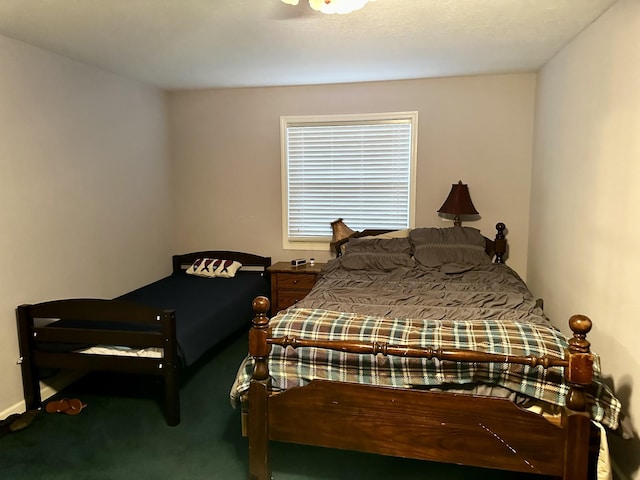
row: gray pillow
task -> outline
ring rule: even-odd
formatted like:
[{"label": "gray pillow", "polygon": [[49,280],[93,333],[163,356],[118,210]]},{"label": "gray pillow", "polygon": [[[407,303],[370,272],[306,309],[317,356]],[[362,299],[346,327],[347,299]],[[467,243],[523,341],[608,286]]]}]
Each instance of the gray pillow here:
[{"label": "gray pillow", "polygon": [[355,238],[348,241],[345,245],[345,249],[344,253],[340,258],[341,265],[346,269],[355,270],[380,270],[389,271],[399,267],[409,267],[414,266],[415,262],[411,255],[411,245],[408,238],[393,238],[389,239],[381,238]]},{"label": "gray pillow", "polygon": [[469,227],[452,227],[448,228],[420,228],[412,230],[409,235],[413,250],[413,254],[416,260],[424,266],[435,267],[451,263],[462,265],[481,265],[491,263],[491,259],[485,252],[485,239],[479,230]]}]

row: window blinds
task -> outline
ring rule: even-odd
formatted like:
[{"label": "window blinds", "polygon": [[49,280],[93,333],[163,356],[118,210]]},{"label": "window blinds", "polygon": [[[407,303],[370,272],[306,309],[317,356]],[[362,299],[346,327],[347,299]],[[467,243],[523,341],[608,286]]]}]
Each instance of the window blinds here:
[{"label": "window blinds", "polygon": [[359,230],[366,228],[399,229],[408,227],[410,215],[410,192],[412,169],[412,119],[400,120],[295,125],[290,123],[286,127],[286,152],[288,216],[288,233],[289,241],[325,240],[331,237],[330,222],[341,216],[352,229]]}]

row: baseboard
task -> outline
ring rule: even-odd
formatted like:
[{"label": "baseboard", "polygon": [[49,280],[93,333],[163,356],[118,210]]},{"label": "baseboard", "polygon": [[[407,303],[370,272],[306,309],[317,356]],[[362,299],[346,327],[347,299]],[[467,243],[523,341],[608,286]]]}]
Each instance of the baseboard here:
[{"label": "baseboard", "polygon": [[[43,401],[53,396],[67,386],[82,378],[85,374],[85,372],[77,371],[62,371],[50,379],[47,380],[47,384],[40,382],[41,397]],[[23,400],[6,409],[0,413],[0,419],[3,419],[14,413],[23,413],[25,410],[25,404]]]}]

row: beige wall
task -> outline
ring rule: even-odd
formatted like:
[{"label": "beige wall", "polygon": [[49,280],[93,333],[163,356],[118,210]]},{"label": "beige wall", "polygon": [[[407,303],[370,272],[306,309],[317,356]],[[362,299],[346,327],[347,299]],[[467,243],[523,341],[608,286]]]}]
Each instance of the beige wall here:
[{"label": "beige wall", "polygon": [[[611,378],[636,427],[640,426],[640,359],[638,352],[640,297],[638,290],[640,283],[640,224],[637,217],[640,205],[640,1],[622,0],[585,31],[541,70],[539,79],[532,189],[528,281],[533,292],[545,299],[545,310],[566,333],[566,320],[574,313],[587,314],[595,323],[590,338],[594,348],[602,357],[604,375]],[[640,455],[637,442],[618,442],[613,438],[614,457],[625,474],[639,478],[637,471]]]},{"label": "beige wall", "polygon": [[273,257],[274,261],[310,255],[321,261],[329,257],[329,252],[303,252],[282,249],[279,119],[282,115],[357,113],[418,110],[419,114],[417,201],[416,222],[418,226],[449,226],[452,222],[443,222],[436,213],[449,191],[451,184],[461,180],[469,184],[473,201],[483,219],[466,225],[477,227],[493,238],[496,222],[503,221],[508,226],[511,251],[509,262],[521,275],[526,275],[526,263],[535,82],[535,74],[522,74],[337,85],[189,91],[169,93],[170,140],[175,167],[178,238],[178,249],[184,251],[211,247],[252,251]]},{"label": "beige wall", "polygon": [[171,238],[170,223],[171,216],[169,155],[166,145],[166,114],[163,92],[89,67],[0,36],[0,208],[2,266],[0,278],[0,419],[10,410],[23,410],[20,368],[16,364],[18,353],[14,310],[18,304],[67,297],[114,297],[170,271]]}]

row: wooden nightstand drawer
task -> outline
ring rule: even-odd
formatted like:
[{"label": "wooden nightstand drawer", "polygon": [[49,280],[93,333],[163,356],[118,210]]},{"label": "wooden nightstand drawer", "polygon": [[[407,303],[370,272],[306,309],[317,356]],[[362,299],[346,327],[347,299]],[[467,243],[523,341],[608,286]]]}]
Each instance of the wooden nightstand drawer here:
[{"label": "wooden nightstand drawer", "polygon": [[296,290],[302,290],[306,293],[314,286],[316,279],[316,274],[302,273],[279,273],[277,276],[278,289],[287,290],[293,289]]},{"label": "wooden nightstand drawer", "polygon": [[279,311],[287,308],[293,305],[304,298],[309,291],[279,291],[277,295],[277,299],[276,310]]},{"label": "wooden nightstand drawer", "polygon": [[271,275],[271,303],[272,307],[271,312],[273,316],[279,311],[288,308],[304,298],[313,287],[320,272],[325,264],[306,265],[295,267],[286,262],[279,262],[267,268]]}]

